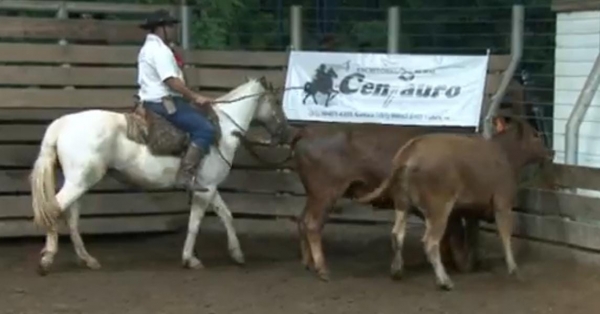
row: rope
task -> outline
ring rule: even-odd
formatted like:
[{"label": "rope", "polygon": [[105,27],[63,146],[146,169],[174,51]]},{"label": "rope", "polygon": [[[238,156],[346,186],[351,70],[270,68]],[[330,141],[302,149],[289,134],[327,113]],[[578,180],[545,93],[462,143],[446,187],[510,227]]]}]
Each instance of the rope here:
[{"label": "rope", "polygon": [[225,104],[232,103],[245,99],[257,96],[261,96],[267,93],[271,93],[276,94],[284,91],[291,90],[295,90],[304,89],[304,87],[290,87],[286,88],[276,88],[270,91],[268,91],[252,94],[247,95],[233,99],[229,100],[226,100],[212,101],[211,104]]}]

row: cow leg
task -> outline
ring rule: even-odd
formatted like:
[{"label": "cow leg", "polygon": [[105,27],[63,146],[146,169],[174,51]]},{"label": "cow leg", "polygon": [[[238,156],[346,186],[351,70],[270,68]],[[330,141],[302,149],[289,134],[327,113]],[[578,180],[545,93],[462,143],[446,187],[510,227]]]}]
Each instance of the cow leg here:
[{"label": "cow leg", "polygon": [[464,262],[464,231],[460,217],[456,217],[452,214],[448,220],[444,235],[440,243],[440,251],[443,264],[447,267],[452,267],[462,272],[462,265]]},{"label": "cow leg", "polygon": [[451,217],[448,222],[446,234],[449,239],[448,243],[453,263],[459,272],[471,272],[473,269],[473,255],[472,250],[474,249],[472,243],[469,242],[469,233],[472,232],[469,228],[469,219],[466,219],[467,223],[467,226],[463,226],[461,217]]},{"label": "cow leg", "polygon": [[472,271],[478,268],[479,260],[480,262],[479,247],[479,220],[472,218],[466,218],[466,238],[467,242],[466,244],[467,262],[466,266],[468,271]]},{"label": "cow leg", "polygon": [[403,208],[397,208],[395,212],[396,216],[391,238],[392,242],[392,248],[394,252],[394,257],[393,261],[391,265],[391,275],[393,279],[401,279],[403,271],[403,261],[402,252],[403,244],[406,232],[407,215],[407,211]]},{"label": "cow leg", "polygon": [[447,203],[436,208],[428,208],[426,223],[426,229],[424,237],[425,250],[430,262],[433,266],[437,281],[438,286],[442,289],[446,290],[450,290],[453,288],[453,284],[446,272],[441,260],[440,251],[440,243],[445,231],[449,215],[455,202],[449,200]]},{"label": "cow leg", "polygon": [[300,242],[301,256],[302,264],[306,269],[310,269],[314,268],[314,265],[310,251],[310,247],[308,241],[305,222],[305,218],[307,214],[308,210],[308,200],[306,205],[297,222],[299,238]]},{"label": "cow leg", "polygon": [[[323,197],[319,198],[313,197],[309,197],[307,200],[306,207],[301,219],[308,244],[314,268],[321,280],[328,281],[329,277],[322,248],[322,236],[321,234],[324,223],[325,214],[334,203],[335,198],[331,197]],[[303,261],[307,259],[304,257]]]},{"label": "cow leg", "polygon": [[501,240],[503,245],[505,257],[506,262],[509,274],[514,276],[520,278],[513,254],[511,244],[511,237],[513,225],[512,216],[512,206],[508,205],[503,201],[499,201],[495,198],[494,203],[495,217],[496,223]]}]

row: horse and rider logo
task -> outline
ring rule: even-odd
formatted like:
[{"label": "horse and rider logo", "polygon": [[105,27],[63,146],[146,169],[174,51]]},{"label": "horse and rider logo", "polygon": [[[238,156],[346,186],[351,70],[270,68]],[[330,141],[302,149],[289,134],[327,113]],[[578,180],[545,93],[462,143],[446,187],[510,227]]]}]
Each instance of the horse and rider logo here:
[{"label": "horse and rider logo", "polygon": [[319,93],[325,94],[327,97],[324,104],[325,108],[329,106],[329,102],[340,92],[334,89],[334,79],[338,77],[337,73],[335,71],[332,67],[327,68],[326,64],[321,64],[317,69],[314,77],[312,81],[305,83],[304,88],[305,96],[303,100],[303,104],[306,104],[306,100],[310,97],[312,98],[314,103],[318,104],[316,97],[316,94]]},{"label": "horse and rider logo", "polygon": [[[349,61],[341,65],[327,65],[323,63],[319,65],[311,82],[306,82],[303,88],[304,92],[303,104],[306,105],[307,98],[311,97],[315,105],[319,103],[316,96],[319,93],[326,95],[326,99],[323,105],[329,107],[331,100],[340,92],[334,88],[334,79],[339,77],[333,67],[342,68],[349,68]],[[403,81],[408,82],[414,80],[416,75],[415,71],[411,71],[401,67],[397,78]]]}]

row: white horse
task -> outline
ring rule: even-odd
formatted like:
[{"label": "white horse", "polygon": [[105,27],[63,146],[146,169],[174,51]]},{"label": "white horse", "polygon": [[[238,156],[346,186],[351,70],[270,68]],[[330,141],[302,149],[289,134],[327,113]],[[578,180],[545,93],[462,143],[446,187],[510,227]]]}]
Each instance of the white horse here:
[{"label": "white horse", "polygon": [[[46,131],[30,177],[35,224],[46,229],[46,244],[42,250],[39,271],[46,274],[58,250],[57,221],[63,214],[70,231],[70,237],[78,258],[90,269],[100,269],[100,264],[86,249],[78,229],[80,197],[103,178],[108,170],[115,170],[131,179],[136,184],[144,188],[167,188],[173,186],[181,158],[152,155],[147,146],[135,142],[126,137],[127,124],[125,116],[120,113],[102,110],[88,110],[61,117],[52,122]],[[184,267],[198,269],[203,267],[202,263],[193,253],[199,226],[206,210],[211,204],[226,228],[230,255],[237,263],[244,264],[244,257],[233,225],[231,212],[217,190],[217,186],[228,176],[235,152],[239,144],[239,138],[233,132],[246,133],[253,118],[268,125],[282,124],[281,111],[273,102],[272,95],[267,91],[266,82],[262,78],[249,80],[218,99],[224,103],[214,106],[220,121],[222,137],[218,145],[221,155],[213,145],[198,170],[197,181],[207,187],[208,191],[194,192],[192,198],[187,235],[183,249],[182,258]],[[64,177],[64,183],[59,192],[55,188],[55,169],[57,160],[60,164]]]}]

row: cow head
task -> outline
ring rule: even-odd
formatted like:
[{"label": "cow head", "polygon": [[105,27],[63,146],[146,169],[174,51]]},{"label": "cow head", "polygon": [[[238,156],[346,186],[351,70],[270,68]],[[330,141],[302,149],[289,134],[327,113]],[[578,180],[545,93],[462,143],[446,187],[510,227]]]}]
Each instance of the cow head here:
[{"label": "cow head", "polygon": [[513,117],[510,118],[501,118],[502,122],[497,125],[495,137],[499,138],[504,144],[503,146],[508,150],[508,154],[517,159],[523,165],[531,163],[550,161],[554,158],[554,151],[545,146],[542,136],[525,120]]}]

